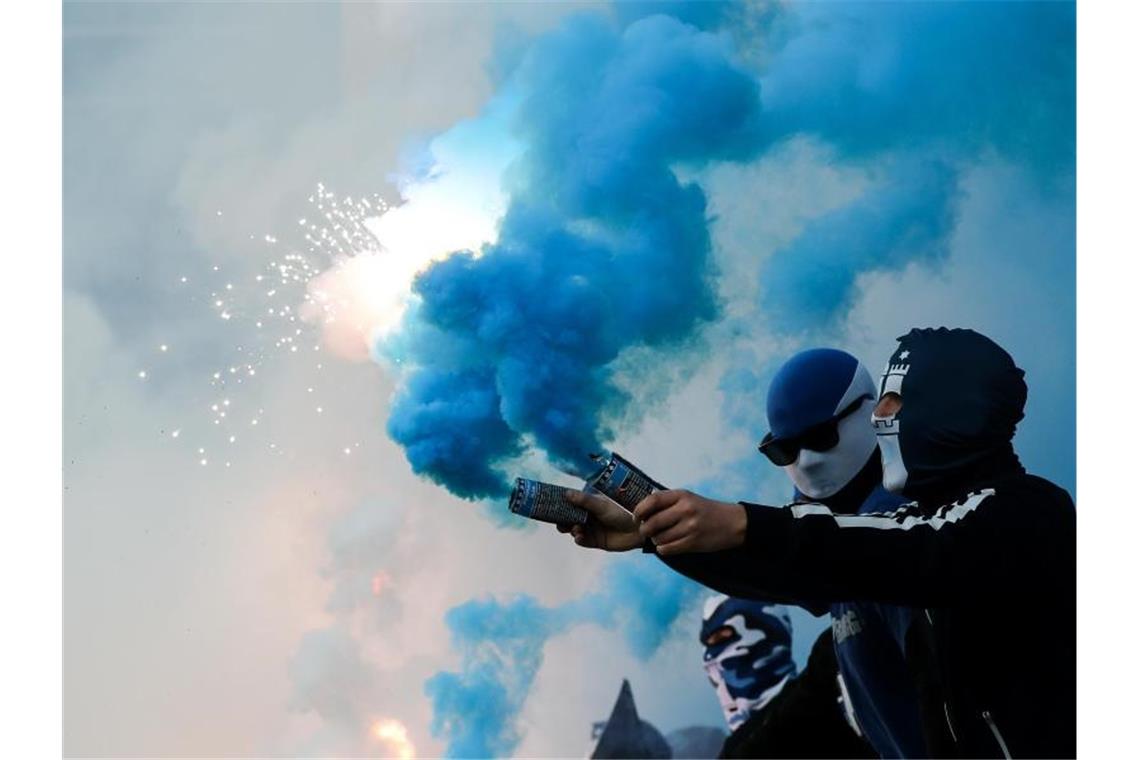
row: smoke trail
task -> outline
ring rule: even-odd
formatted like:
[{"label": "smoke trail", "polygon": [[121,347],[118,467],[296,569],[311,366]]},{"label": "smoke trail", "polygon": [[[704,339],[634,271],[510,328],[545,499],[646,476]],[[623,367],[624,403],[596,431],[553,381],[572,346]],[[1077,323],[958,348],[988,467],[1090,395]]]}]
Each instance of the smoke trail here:
[{"label": "smoke trail", "polygon": [[849,156],[864,156],[908,146],[943,147],[973,156],[993,149],[1020,163],[1047,172],[1071,171],[1075,156],[1075,5],[1071,3],[808,3],[795,6],[794,29],[762,76],[766,130],[771,139],[796,134],[817,134]]},{"label": "smoke trail", "polygon": [[491,600],[472,600],[449,611],[446,618],[454,643],[464,660],[461,673],[440,672],[426,682],[425,692],[433,703],[432,735],[447,739],[446,755],[452,757],[506,757],[522,739],[514,723],[541,663],[544,644],[554,629],[558,611],[544,608],[529,596],[521,596],[502,604]]},{"label": "smoke trail", "polygon": [[425,692],[433,704],[432,734],[447,741],[447,757],[503,757],[511,754],[523,738],[516,723],[543,659],[544,646],[552,636],[578,625],[590,623],[618,630],[635,656],[647,660],[663,642],[680,611],[700,594],[701,588],[658,563],[640,561],[639,556],[611,565],[603,577],[599,591],[550,609],[526,594],[502,602],[493,599],[473,600],[449,610],[446,619],[455,646],[463,658],[460,672],[439,672],[425,683]]},{"label": "smoke trail", "polygon": [[289,750],[304,755],[357,755],[374,751],[377,744],[398,750],[411,744],[399,719],[377,712],[393,704],[390,681],[362,649],[357,635],[359,622],[385,622],[399,617],[403,611],[400,603],[386,587],[392,578],[384,568],[390,566],[405,510],[363,501],[331,523],[327,539],[328,563],[321,572],[331,585],[325,609],[333,618],[329,623],[304,633],[289,663],[292,708],[301,713],[311,713],[321,720],[316,729]]},{"label": "smoke trail", "polygon": [[866,193],[853,202],[813,220],[786,249],[778,251],[761,273],[761,310],[771,328],[785,330],[823,328],[848,311],[854,300],[856,276],[866,271],[898,269],[910,262],[934,262],[946,256],[948,236],[953,227],[957,193],[957,173],[941,161],[901,161],[890,167]]},{"label": "smoke trail", "polygon": [[292,703],[297,710],[315,712],[339,741],[365,735],[368,718],[361,706],[367,704],[376,684],[376,672],[363,657],[356,642],[349,633],[338,626],[309,631],[301,641],[290,663],[289,672],[293,690]]},{"label": "smoke trail", "polygon": [[390,618],[398,613],[399,603],[389,594],[382,594],[383,588],[389,577],[384,567],[393,552],[393,548],[400,531],[405,511],[364,501],[330,525],[328,540],[329,563],[321,574],[333,583],[325,609],[330,613],[341,617],[366,606]]},{"label": "smoke trail", "polygon": [[687,2],[675,0],[623,0],[612,5],[612,11],[620,23],[627,25],[643,18],[658,15],[670,16],[684,23],[702,30],[711,30],[720,27],[730,20],[742,14],[743,5],[732,0],[710,0],[706,2]]},{"label": "smoke trail", "polygon": [[503,497],[506,479],[496,465],[533,443],[561,468],[576,473],[589,465],[586,456],[614,435],[607,422],[635,401],[617,388],[609,365],[624,349],[637,345],[660,347],[678,343],[716,316],[704,193],[698,186],[681,182],[672,168],[750,156],[758,145],[759,96],[755,78],[736,63],[728,40],[661,15],[643,19],[620,31],[601,17],[580,15],[535,43],[507,84],[519,103],[513,130],[526,147],[513,169],[512,197],[496,243],[476,252],[460,252],[430,267],[414,283],[419,303],[405,320],[399,360],[412,371],[394,401],[388,431],[404,447],[412,468],[466,498]]},{"label": "smoke trail", "polygon": [[857,201],[811,222],[791,245],[775,254],[760,272],[761,296],[757,316],[773,329],[791,332],[826,328],[849,311],[859,273],[900,268],[911,262],[935,263],[943,258],[958,204],[957,175],[961,166],[993,152],[1048,179],[1072,173],[1075,154],[1073,5],[1062,3],[897,4],[810,4],[797,8],[799,33],[788,38],[762,77],[766,136],[771,140],[804,133],[824,138],[844,161],[885,160],[888,166]]}]

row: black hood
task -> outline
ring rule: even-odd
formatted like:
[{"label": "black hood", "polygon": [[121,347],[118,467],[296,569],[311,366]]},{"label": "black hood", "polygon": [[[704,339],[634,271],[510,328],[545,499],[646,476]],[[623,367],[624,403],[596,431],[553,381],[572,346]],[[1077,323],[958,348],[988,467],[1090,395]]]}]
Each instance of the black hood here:
[{"label": "black hood", "polygon": [[902,398],[902,407],[897,414],[899,449],[908,474],[902,492],[907,497],[921,500],[953,493],[986,477],[1021,468],[1011,445],[1017,424],[1023,418],[1027,392],[1023,371],[1016,366],[1010,354],[988,338],[970,329],[914,329],[901,338],[880,384],[880,394],[895,389]]}]

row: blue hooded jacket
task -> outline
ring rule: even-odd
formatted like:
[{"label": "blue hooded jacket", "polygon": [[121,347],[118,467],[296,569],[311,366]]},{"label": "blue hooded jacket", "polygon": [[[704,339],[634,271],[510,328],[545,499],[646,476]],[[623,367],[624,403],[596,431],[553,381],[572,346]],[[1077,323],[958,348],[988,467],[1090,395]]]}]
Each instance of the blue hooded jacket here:
[{"label": "blue hooded jacket", "polygon": [[[883,758],[926,757],[930,755],[922,731],[918,694],[906,664],[905,641],[912,618],[912,608],[871,602],[842,602],[831,605],[832,630],[838,664],[847,690],[847,696],[866,739]],[[906,500],[888,492],[879,484],[858,509],[859,514],[893,511]],[[874,466],[879,469],[879,458],[876,451]]]},{"label": "blue hooded jacket", "polygon": [[[905,661],[905,637],[911,621],[911,608],[866,602],[850,601],[830,605],[836,658],[849,702],[865,738],[882,757],[924,757],[929,754],[922,732],[917,692]],[[878,391],[870,375],[851,354],[836,349],[816,348],[802,351],[790,358],[774,376],[767,393],[767,415],[773,437],[793,440],[808,429],[840,415],[861,397],[867,399],[860,413],[868,414]],[[874,442],[871,420],[865,418],[863,430],[853,427],[861,422],[853,419],[834,449],[813,454],[814,459],[827,458],[834,462],[848,461],[847,480],[838,491],[823,497],[806,495],[795,489],[795,501],[823,503],[838,513],[891,512],[907,500],[883,489],[881,456]],[[805,458],[801,455],[789,470],[801,466]]]}]

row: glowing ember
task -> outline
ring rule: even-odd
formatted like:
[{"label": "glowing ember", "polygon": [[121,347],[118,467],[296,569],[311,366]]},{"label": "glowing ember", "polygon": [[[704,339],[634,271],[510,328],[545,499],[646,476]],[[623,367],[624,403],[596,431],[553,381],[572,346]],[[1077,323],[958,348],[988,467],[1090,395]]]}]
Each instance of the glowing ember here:
[{"label": "glowing ember", "polygon": [[398,721],[393,719],[382,719],[373,724],[372,729],[373,736],[385,743],[392,754],[386,756],[409,760],[415,756],[415,749],[409,737],[406,727]]},{"label": "glowing ember", "polygon": [[[382,216],[389,207],[378,195],[356,200],[339,198],[320,185],[311,200],[314,210],[301,223],[301,234],[280,239],[272,233],[261,235],[268,252],[263,269],[239,280],[214,264],[207,271],[180,275],[179,282],[193,285],[188,291],[191,300],[202,305],[212,318],[220,320],[218,329],[234,339],[216,341],[225,348],[205,380],[209,384],[204,400],[205,418],[197,425],[182,425],[169,438],[190,441],[199,454],[193,458],[201,466],[208,464],[201,443],[224,443],[233,448],[261,445],[278,452],[278,445],[262,437],[238,436],[238,429],[260,431],[264,410],[248,416],[227,414],[260,392],[264,384],[296,364],[300,348],[316,350],[324,326],[300,319],[300,311],[309,308],[311,280],[358,256],[379,254],[382,248],[364,224],[366,218]],[[326,396],[330,389],[313,384],[311,379],[301,387],[314,395],[318,414],[331,411]],[[151,380],[154,370],[137,370],[138,380]],[[171,354],[171,345],[160,341],[157,353]],[[366,349],[360,358],[367,359]]]},{"label": "glowing ember", "polygon": [[371,591],[374,596],[379,596],[387,585],[389,584],[391,577],[384,571],[379,571],[371,578]]}]

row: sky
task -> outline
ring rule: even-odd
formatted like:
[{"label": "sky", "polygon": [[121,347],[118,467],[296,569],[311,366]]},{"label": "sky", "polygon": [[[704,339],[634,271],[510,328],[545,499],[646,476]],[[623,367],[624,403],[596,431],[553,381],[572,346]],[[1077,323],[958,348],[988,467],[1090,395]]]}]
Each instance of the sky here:
[{"label": "sky", "polygon": [[[551,531],[511,520],[500,494],[515,474],[572,484],[589,447],[618,450],[662,480],[719,498],[781,503],[790,488],[757,454],[766,378],[797,348],[826,344],[850,350],[877,374],[897,337],[913,326],[972,326],[1000,342],[1026,371],[1030,401],[1015,443],[1028,468],[1075,492],[1074,23],[1072,5],[452,4],[164,4],[64,3],[64,457],[65,753],[125,756],[461,755],[581,756],[627,676],[642,714],[664,731],[722,720],[696,644],[702,590],[641,557],[585,553]],[[796,650],[801,662],[822,622],[796,614]]]}]

